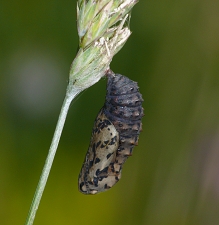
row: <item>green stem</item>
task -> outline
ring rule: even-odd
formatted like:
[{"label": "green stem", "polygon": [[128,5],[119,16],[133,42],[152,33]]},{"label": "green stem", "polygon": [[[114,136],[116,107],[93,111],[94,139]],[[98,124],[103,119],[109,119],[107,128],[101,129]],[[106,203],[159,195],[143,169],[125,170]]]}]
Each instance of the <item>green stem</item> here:
[{"label": "green stem", "polygon": [[56,127],[54,134],[48,154],[42,173],[37,187],[32,202],[27,219],[25,225],[32,225],[34,221],[37,210],[40,203],[41,198],[49,175],[59,142],[65,122],[69,108],[70,105],[72,101],[80,91],[81,90],[73,88],[69,85],[67,89],[66,97],[65,97],[61,110]]}]

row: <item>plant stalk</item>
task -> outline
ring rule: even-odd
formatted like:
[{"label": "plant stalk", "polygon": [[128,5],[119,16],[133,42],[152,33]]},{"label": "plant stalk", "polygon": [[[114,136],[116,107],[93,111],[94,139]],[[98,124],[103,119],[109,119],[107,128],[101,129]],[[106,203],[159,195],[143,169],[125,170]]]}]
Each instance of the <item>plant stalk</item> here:
[{"label": "plant stalk", "polygon": [[45,187],[52,165],[57,149],[58,145],[62,132],[70,105],[72,101],[81,90],[80,89],[76,89],[72,87],[69,85],[67,89],[66,95],[60,112],[56,127],[52,141],[50,147],[47,158],[45,162],[44,167],[42,171],[41,176],[36,189],[35,194],[32,201],[25,225],[32,225],[34,221],[37,210]]}]

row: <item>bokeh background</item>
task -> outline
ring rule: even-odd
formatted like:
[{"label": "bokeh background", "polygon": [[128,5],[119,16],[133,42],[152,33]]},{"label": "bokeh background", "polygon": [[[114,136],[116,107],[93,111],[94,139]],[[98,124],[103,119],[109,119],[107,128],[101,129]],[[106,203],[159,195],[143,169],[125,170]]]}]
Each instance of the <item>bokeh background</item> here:
[{"label": "bokeh background", "polygon": [[[219,0],[151,1],[141,0],[134,8],[131,21],[132,35],[123,49],[115,56],[111,66],[112,70],[125,75],[138,82],[144,98],[145,115],[143,119],[143,131],[140,136],[139,146],[135,148],[133,156],[125,163],[121,181],[109,191],[95,196],[85,196],[77,191],[77,179],[87,149],[94,120],[104,101],[106,90],[106,78],[102,80],[81,94],[71,106],[55,160],[35,221],[34,225],[73,225],[99,225],[103,224],[150,225],[219,225],[219,18]],[[76,26],[76,1],[65,0],[13,1],[15,0],[0,2],[0,211],[0,225],[24,224],[44,163],[53,134],[67,84],[70,65],[75,56],[78,40]]]}]

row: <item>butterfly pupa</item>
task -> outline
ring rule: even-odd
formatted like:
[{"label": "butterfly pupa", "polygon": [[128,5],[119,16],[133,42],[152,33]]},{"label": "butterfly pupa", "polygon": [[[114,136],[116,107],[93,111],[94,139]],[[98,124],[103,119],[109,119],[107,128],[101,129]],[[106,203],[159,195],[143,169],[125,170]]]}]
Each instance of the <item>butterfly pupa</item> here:
[{"label": "butterfly pupa", "polygon": [[142,103],[143,101],[142,96],[139,91],[137,83],[124,76],[119,74],[114,74],[111,70],[107,75],[108,80],[107,85],[107,89],[106,100],[95,121],[89,146],[79,177],[79,190],[84,194],[94,194],[108,190],[120,180],[121,176],[122,167],[128,157],[132,155],[132,150],[138,143],[138,139],[142,126],[141,120],[144,114],[143,113]]}]

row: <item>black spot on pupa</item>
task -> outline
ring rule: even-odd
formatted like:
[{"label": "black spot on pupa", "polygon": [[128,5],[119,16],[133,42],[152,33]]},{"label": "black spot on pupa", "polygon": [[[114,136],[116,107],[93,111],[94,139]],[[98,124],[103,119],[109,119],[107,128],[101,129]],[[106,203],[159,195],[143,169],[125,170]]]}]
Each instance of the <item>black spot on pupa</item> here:
[{"label": "black spot on pupa", "polygon": [[109,153],[106,157],[108,160],[110,157],[113,153]]},{"label": "black spot on pupa", "polygon": [[91,161],[93,160],[89,161],[89,167],[92,167],[93,165],[93,161]]},{"label": "black spot on pupa", "polygon": [[109,140],[103,142],[107,145],[109,142]]},{"label": "black spot on pupa", "polygon": [[93,185],[93,182],[89,181],[87,182],[91,185]]},{"label": "black spot on pupa", "polygon": [[82,189],[85,184],[83,181],[81,184],[80,182],[80,190],[82,190]]},{"label": "black spot on pupa", "polygon": [[100,170],[98,168],[95,174],[96,174],[97,177],[100,173]]},{"label": "black spot on pupa", "polygon": [[92,147],[92,150],[95,154],[95,148],[96,150],[95,142]]},{"label": "black spot on pupa", "polygon": [[96,164],[100,162],[100,159],[98,158],[96,158],[94,163]]},{"label": "black spot on pupa", "polygon": [[96,188],[97,186],[98,188],[98,178],[96,177],[94,177],[93,182]]},{"label": "black spot on pupa", "polygon": [[103,170],[97,169],[96,174],[97,177],[104,176],[107,174],[108,168],[109,167],[105,167]]},{"label": "black spot on pupa", "polygon": [[101,141],[100,141],[96,143],[96,148],[98,148],[101,143]]},{"label": "black spot on pupa", "polygon": [[110,189],[110,185],[109,187],[106,183],[104,186],[104,189]]}]

